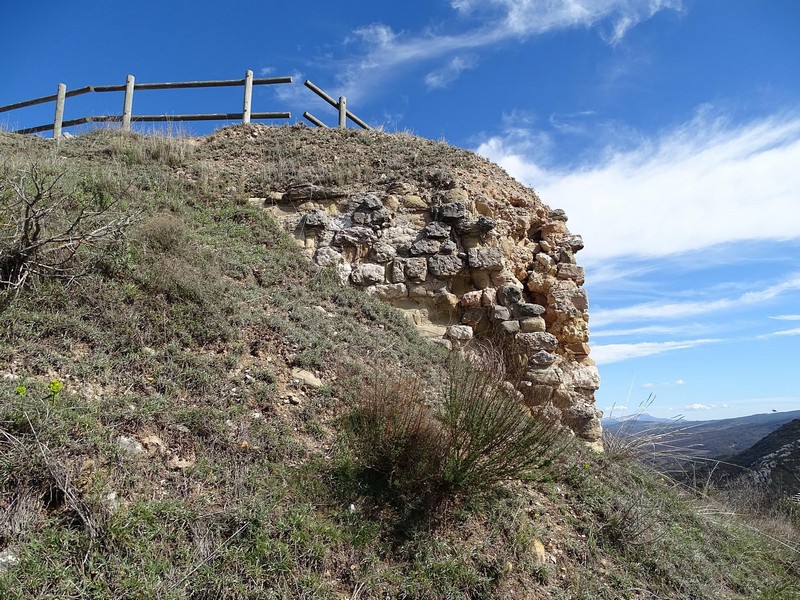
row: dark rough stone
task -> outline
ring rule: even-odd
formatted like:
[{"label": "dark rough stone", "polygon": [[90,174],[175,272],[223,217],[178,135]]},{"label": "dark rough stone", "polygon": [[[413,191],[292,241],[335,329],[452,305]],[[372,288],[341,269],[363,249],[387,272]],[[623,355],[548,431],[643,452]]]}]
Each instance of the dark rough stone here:
[{"label": "dark rough stone", "polygon": [[489,217],[484,216],[480,216],[477,220],[477,227],[480,232],[485,233],[489,231],[494,228],[496,224],[495,220]]},{"label": "dark rough stone", "polygon": [[506,285],[498,289],[498,302],[502,305],[508,307],[512,307],[521,302],[522,298],[522,293],[520,289],[511,285]]},{"label": "dark rough stone", "polygon": [[579,235],[572,235],[564,241],[569,246],[573,253],[576,253],[584,248],[584,243],[582,237]]},{"label": "dark rough stone", "polygon": [[445,239],[449,238],[451,230],[451,226],[445,223],[438,221],[433,221],[428,223],[423,230],[424,235],[429,238],[438,239]]},{"label": "dark rough stone", "polygon": [[375,194],[369,194],[365,196],[360,208],[370,210],[374,210],[379,209],[384,207],[381,201]]},{"label": "dark rough stone", "polygon": [[438,207],[435,212],[436,220],[448,222],[457,221],[465,218],[466,214],[466,205],[462,202],[452,202],[454,203],[444,204]]},{"label": "dark rough stone", "polygon": [[515,308],[514,312],[518,318],[523,318],[540,316],[544,315],[546,311],[545,307],[538,304],[526,303],[519,303]]},{"label": "dark rough stone", "polygon": [[458,256],[450,255],[433,255],[428,260],[428,270],[433,275],[440,278],[451,277],[462,271],[464,267],[463,261]]},{"label": "dark rough stone", "polygon": [[373,228],[380,228],[385,224],[390,222],[392,217],[391,212],[387,209],[382,207],[382,208],[375,210],[363,210],[360,208],[352,214],[352,221],[358,225],[369,226]]},{"label": "dark rough stone", "polygon": [[496,226],[495,220],[489,217],[481,216],[476,219],[466,218],[458,222],[456,226],[456,231],[459,236],[472,235],[478,235],[483,236]]},{"label": "dark rough stone", "polygon": [[311,228],[324,227],[328,222],[328,218],[324,212],[316,210],[308,213],[303,217],[302,225],[306,228]]},{"label": "dark rough stone", "polygon": [[434,254],[438,252],[441,246],[441,242],[437,240],[426,238],[422,238],[415,241],[410,247],[409,252],[413,255],[430,254]]},{"label": "dark rough stone", "polygon": [[569,219],[563,209],[554,209],[549,212],[548,217],[552,220],[561,221],[565,222]]},{"label": "dark rough stone", "polygon": [[457,250],[457,246],[452,240],[447,240],[441,244],[439,252],[442,254],[453,254]]}]

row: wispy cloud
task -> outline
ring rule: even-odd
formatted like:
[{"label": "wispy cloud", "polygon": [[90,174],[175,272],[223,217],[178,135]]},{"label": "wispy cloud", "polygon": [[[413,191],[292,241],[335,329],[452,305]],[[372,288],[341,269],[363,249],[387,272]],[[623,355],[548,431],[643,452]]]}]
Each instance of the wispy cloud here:
[{"label": "wispy cloud", "polygon": [[800,327],[796,328],[776,331],[765,335],[759,336],[760,339],[764,339],[777,336],[793,336],[800,335]]},{"label": "wispy cloud", "polygon": [[700,411],[711,410],[716,407],[713,405],[708,405],[700,403],[694,403],[684,407],[684,410],[696,411]]},{"label": "wispy cloud", "polygon": [[674,350],[686,349],[722,341],[718,339],[698,339],[692,340],[657,342],[645,342],[626,344],[611,344],[594,346],[592,350],[592,357],[598,365],[609,364],[626,360],[658,354]]},{"label": "wispy cloud", "polygon": [[719,311],[730,308],[761,303],[791,291],[800,290],[800,274],[796,274],[783,281],[760,290],[746,292],[736,297],[722,298],[705,301],[695,301],[664,303],[651,302],[613,309],[598,309],[593,312],[591,318],[593,327],[599,327],[615,323],[680,318],[685,318]]},{"label": "wispy cloud", "polygon": [[768,318],[777,320],[796,321],[800,320],[800,315],[780,315],[776,316],[772,316]]},{"label": "wispy cloud", "polygon": [[591,335],[592,339],[608,337],[624,337],[650,335],[667,335],[674,336],[680,334],[684,335],[689,334],[697,334],[708,330],[709,326],[701,324],[680,324],[682,325],[666,326],[658,325],[639,327],[619,329],[596,330],[592,329]]},{"label": "wispy cloud", "polygon": [[[594,164],[564,168],[548,166],[548,157],[531,151],[527,138],[539,138],[542,132],[517,129],[486,139],[476,152],[500,164],[513,176],[536,189],[547,204],[566,209],[572,230],[583,235],[587,245],[581,259],[586,266],[601,265],[610,259],[626,257],[662,257],[744,240],[787,240],[800,238],[800,205],[795,200],[800,181],[800,115],[778,115],[736,125],[705,107],[690,121],[653,139],[631,137],[633,146],[623,150],[613,144],[592,159]],[[763,217],[754,221],[754,210]]]},{"label": "wispy cloud", "polygon": [[645,389],[664,388],[668,388],[672,387],[685,385],[685,380],[679,379],[671,382],[663,382],[658,384],[654,383],[646,383],[641,386]]},{"label": "wispy cloud", "polygon": [[493,28],[498,28],[496,35],[500,37],[518,36],[522,37],[543,33],[550,30],[568,27],[590,27],[606,21],[605,39],[611,43],[618,43],[630,29],[638,23],[651,17],[656,13],[667,8],[680,9],[682,3],[678,0],[554,0],[546,2],[538,2],[534,0],[454,0],[451,5],[463,15],[493,15]]},{"label": "wispy cloud", "polygon": [[428,88],[433,89],[437,89],[444,88],[456,80],[463,71],[474,68],[478,64],[477,56],[473,55],[461,55],[453,58],[444,66],[428,73],[425,77],[425,83]]},{"label": "wispy cloud", "polygon": [[[440,30],[417,33],[396,32],[387,24],[375,23],[357,29],[345,40],[354,51],[354,58],[346,61],[339,67],[343,73],[340,83],[348,97],[362,98],[381,80],[403,68],[445,58],[450,55],[487,48],[509,40],[520,40],[555,30],[582,27],[596,27],[608,43],[617,44],[632,27],[665,9],[681,10],[681,0],[550,0],[543,2],[532,0],[454,0],[451,5],[461,18],[452,20],[449,27],[463,27],[454,33],[440,33]],[[426,84],[430,86],[431,73],[436,82],[435,70],[425,77]]]}]

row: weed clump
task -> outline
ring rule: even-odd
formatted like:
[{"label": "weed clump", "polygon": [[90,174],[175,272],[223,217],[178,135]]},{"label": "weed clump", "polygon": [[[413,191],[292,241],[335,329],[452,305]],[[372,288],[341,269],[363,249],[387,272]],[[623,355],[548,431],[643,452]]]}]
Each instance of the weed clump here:
[{"label": "weed clump", "polygon": [[476,368],[462,357],[449,360],[444,382],[439,390],[428,391],[419,380],[410,377],[380,380],[377,376],[369,392],[362,398],[352,416],[351,425],[357,464],[391,497],[411,506],[434,506],[447,499],[478,494],[509,480],[525,480],[542,476],[570,441],[566,436],[552,425],[535,419],[503,382],[503,377]]}]

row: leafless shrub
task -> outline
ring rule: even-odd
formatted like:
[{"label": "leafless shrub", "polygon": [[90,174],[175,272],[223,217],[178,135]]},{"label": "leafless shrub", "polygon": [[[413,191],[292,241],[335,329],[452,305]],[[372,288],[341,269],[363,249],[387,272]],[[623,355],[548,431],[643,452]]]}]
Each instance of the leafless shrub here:
[{"label": "leafless shrub", "polygon": [[6,164],[0,171],[0,290],[5,290],[7,300],[25,285],[35,285],[37,280],[51,278],[71,280],[86,272],[76,259],[81,249],[94,247],[119,239],[135,217],[128,215],[112,215],[115,200],[94,202],[94,206],[82,200],[76,189],[70,189],[64,184],[65,171],[55,172],[35,163],[22,168],[13,168]]}]

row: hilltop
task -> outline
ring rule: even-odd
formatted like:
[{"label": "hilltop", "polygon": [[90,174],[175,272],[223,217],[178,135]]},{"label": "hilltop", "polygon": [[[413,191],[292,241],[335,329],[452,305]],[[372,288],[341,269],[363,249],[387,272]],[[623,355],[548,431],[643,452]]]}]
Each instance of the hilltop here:
[{"label": "hilltop", "polygon": [[[0,133],[0,260],[4,281],[0,317],[0,596],[4,598],[796,598],[799,592],[795,529],[768,536],[624,456],[587,450],[597,432],[590,400],[596,383],[582,339],[585,310],[545,291],[570,289],[579,300],[578,240],[566,234],[562,217],[496,166],[468,152],[406,134],[251,126],[226,128],[206,138],[171,138],[99,130],[59,142]],[[430,198],[425,210],[438,209],[451,181],[492,191],[494,230],[518,209],[523,237],[540,237],[525,247],[538,265],[512,272],[529,283],[498,305],[498,319],[469,326],[477,339],[485,331],[541,342],[520,381],[546,373],[554,380],[524,394],[503,380],[515,376],[512,362],[484,362],[502,378],[452,357],[480,346],[451,334],[432,344],[413,320],[365,285],[342,285],[341,268],[320,265],[316,246],[272,210],[297,190],[338,190],[348,198],[404,183],[401,203]],[[535,460],[504,478],[445,480],[433,458],[464,424],[443,412],[455,390],[481,402],[472,406],[504,409],[513,431],[531,431],[545,441],[522,448]],[[426,326],[443,327],[434,309],[467,310],[460,294],[438,287],[430,292]],[[502,274],[509,254],[497,255],[491,289],[520,288]],[[371,225],[385,214],[367,198],[351,210]],[[445,221],[461,237],[482,233],[476,219]],[[24,257],[14,250],[28,233],[50,242]],[[320,207],[302,207],[303,223],[312,227]],[[473,427],[462,443],[471,448],[481,430]],[[41,229],[22,227],[37,209]],[[352,244],[352,269],[364,258]],[[526,429],[533,411],[542,428]],[[501,445],[504,460],[520,449]],[[576,436],[561,433],[558,423],[575,428]],[[467,258],[460,268],[484,271]],[[419,239],[438,241],[434,227]],[[477,357],[505,358],[489,349]],[[542,304],[522,300],[531,292]]]}]

